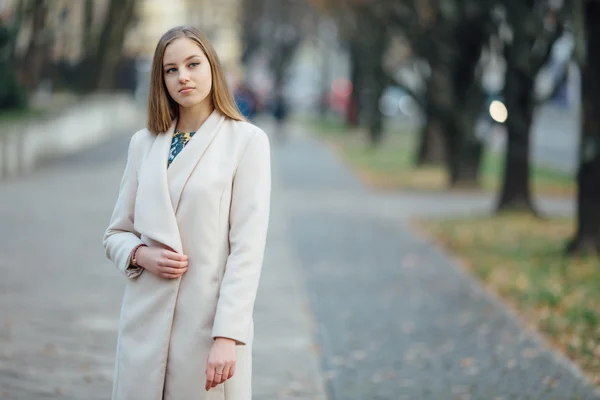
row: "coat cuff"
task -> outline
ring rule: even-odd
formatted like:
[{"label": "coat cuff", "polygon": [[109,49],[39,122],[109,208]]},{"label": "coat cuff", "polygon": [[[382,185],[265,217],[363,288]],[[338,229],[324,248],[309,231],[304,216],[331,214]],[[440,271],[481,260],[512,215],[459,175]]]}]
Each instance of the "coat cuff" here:
[{"label": "coat cuff", "polygon": [[213,328],[212,335],[213,340],[220,337],[231,339],[235,341],[237,345],[241,346],[246,345],[247,341],[248,333],[246,332],[237,331],[232,329],[225,329],[220,326],[216,323]]},{"label": "coat cuff", "polygon": [[144,243],[140,240],[136,238],[130,241],[126,254],[128,255],[122,262],[119,268],[124,275],[129,279],[133,279],[141,275],[144,269],[141,267],[137,267],[132,265],[132,261],[133,251],[139,246]]},{"label": "coat cuff", "polygon": [[125,274],[127,278],[132,279],[136,278],[140,275],[141,275],[143,271],[143,267],[136,267],[132,265],[129,265],[125,270]]}]

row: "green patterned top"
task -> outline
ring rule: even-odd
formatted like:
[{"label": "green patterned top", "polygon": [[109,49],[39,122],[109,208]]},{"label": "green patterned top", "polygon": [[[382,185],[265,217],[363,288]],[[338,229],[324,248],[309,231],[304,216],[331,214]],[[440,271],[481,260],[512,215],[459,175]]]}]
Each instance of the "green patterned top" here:
[{"label": "green patterned top", "polygon": [[172,163],[175,158],[181,151],[193,136],[196,132],[182,132],[175,129],[173,135],[172,143],[171,144],[168,162],[168,167]]}]

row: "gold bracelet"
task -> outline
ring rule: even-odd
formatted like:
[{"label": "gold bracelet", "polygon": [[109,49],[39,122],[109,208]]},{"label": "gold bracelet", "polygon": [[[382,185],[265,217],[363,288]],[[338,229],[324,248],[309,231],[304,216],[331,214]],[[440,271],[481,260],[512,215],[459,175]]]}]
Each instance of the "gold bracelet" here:
[{"label": "gold bracelet", "polygon": [[135,267],[141,267],[137,264],[137,260],[136,258],[138,250],[142,247],[148,247],[144,244],[139,244],[134,250],[132,254],[132,265]]}]

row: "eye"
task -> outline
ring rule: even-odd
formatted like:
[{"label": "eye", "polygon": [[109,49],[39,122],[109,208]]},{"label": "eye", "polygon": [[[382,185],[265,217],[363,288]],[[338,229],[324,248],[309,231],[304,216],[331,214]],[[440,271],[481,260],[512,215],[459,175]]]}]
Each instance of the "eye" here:
[{"label": "eye", "polygon": [[173,68],[170,68],[166,70],[165,69],[165,73],[168,73],[166,74],[176,71],[176,68],[172,67]]},{"label": "eye", "polygon": [[190,67],[194,68],[195,67],[199,65],[201,63],[197,62],[192,62],[194,63],[190,63],[189,66]]}]

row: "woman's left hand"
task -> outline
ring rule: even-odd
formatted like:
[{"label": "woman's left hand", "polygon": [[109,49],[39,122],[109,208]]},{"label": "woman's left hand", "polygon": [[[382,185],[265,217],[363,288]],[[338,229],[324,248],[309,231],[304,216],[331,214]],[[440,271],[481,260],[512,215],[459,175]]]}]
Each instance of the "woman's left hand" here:
[{"label": "woman's left hand", "polygon": [[205,388],[207,391],[224,382],[234,376],[236,361],[236,343],[233,339],[219,337],[215,339],[208,356],[206,371],[206,381]]}]

